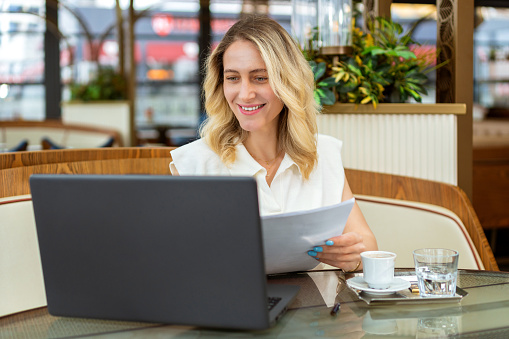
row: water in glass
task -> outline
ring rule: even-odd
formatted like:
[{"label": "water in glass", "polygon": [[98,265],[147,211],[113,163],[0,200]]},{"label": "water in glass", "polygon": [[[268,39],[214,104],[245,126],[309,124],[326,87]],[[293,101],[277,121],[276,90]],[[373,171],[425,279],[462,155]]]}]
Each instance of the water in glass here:
[{"label": "water in glass", "polygon": [[424,266],[417,269],[417,274],[419,290],[422,291],[421,296],[430,297],[450,296],[454,296],[456,291],[457,271],[448,271],[442,267],[428,267]]}]

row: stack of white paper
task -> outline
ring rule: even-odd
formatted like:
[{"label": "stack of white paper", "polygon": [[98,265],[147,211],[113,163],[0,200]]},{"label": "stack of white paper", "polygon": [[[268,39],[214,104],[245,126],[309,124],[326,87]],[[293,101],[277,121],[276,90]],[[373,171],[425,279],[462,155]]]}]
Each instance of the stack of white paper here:
[{"label": "stack of white paper", "polygon": [[315,259],[309,256],[307,252],[317,246],[324,245],[325,241],[330,238],[338,236],[342,234],[348,217],[355,201],[353,198],[339,204],[311,210],[288,213],[266,216],[262,216],[262,227],[265,258],[266,274],[309,270],[315,267],[318,263]]}]

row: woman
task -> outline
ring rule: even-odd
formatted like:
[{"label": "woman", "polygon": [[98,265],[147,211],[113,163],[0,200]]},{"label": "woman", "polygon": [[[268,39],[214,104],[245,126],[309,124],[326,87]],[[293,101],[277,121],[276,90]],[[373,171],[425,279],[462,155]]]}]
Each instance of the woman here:
[{"label": "woman", "polygon": [[[172,151],[171,171],[175,175],[234,175],[255,176],[258,186],[261,214],[268,214],[310,209],[335,204],[353,197],[345,177],[340,155],[341,142],[329,136],[317,135],[316,118],[318,108],[313,96],[314,78],[311,69],[294,40],[277,22],[264,16],[252,16],[239,21],[231,27],[207,61],[204,88],[207,119],[201,130],[201,139]],[[377,250],[376,240],[356,203],[342,235],[328,240],[325,245],[314,248],[307,253],[320,261],[349,271],[358,269],[361,264],[360,253],[366,250]]]}]

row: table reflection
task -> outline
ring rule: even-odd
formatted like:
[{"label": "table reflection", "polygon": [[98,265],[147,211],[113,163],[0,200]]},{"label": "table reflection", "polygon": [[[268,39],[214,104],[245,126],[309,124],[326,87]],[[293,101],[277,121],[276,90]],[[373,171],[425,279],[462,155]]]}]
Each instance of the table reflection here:
[{"label": "table reflection", "polygon": [[[165,324],[156,324],[88,319],[56,317],[49,315],[46,308],[35,310],[0,318],[0,337],[31,338],[50,338],[95,336],[111,338],[245,338],[382,338],[397,337],[428,338],[449,336],[462,337],[509,337],[509,272],[471,271],[460,270],[458,285],[469,293],[460,302],[445,304],[424,303],[420,304],[370,305],[358,298],[356,293],[346,286],[345,280],[353,276],[335,270],[275,275],[268,278],[269,282],[301,285],[301,290],[288,312],[273,328],[263,331],[225,331]],[[330,315],[331,308],[338,300],[341,304],[340,311],[334,316]]]},{"label": "table reflection", "polygon": [[446,316],[444,317],[426,318],[422,318],[418,319],[417,328],[417,338],[428,338],[445,337],[458,334],[459,332],[459,322],[460,324],[459,316]]}]

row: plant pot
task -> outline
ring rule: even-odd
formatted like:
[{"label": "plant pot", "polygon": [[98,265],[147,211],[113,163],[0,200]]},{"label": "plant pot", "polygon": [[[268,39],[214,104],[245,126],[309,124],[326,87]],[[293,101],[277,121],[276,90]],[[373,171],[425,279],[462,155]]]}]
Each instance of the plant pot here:
[{"label": "plant pot", "polygon": [[97,101],[91,102],[72,101],[62,103],[62,119],[63,123],[88,125],[89,126],[108,128],[117,130],[121,135],[124,146],[133,146],[131,143],[131,136],[133,128],[130,117],[129,105],[128,101]]}]

